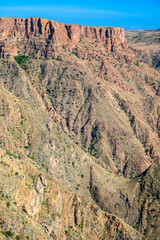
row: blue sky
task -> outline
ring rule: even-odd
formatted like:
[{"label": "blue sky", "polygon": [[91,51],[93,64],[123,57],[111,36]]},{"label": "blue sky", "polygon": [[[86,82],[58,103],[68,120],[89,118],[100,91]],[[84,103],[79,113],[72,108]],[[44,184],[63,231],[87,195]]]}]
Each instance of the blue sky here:
[{"label": "blue sky", "polygon": [[88,0],[75,1],[71,0],[66,1],[62,0],[61,1],[39,0],[29,0],[25,1],[19,0],[8,0],[0,2],[0,17],[41,17],[58,21],[65,23],[72,23],[85,25],[106,26],[118,26],[123,27],[127,29],[153,29],[160,28],[160,0],[126,0],[122,1],[114,0],[107,1],[101,0],[94,1]]}]

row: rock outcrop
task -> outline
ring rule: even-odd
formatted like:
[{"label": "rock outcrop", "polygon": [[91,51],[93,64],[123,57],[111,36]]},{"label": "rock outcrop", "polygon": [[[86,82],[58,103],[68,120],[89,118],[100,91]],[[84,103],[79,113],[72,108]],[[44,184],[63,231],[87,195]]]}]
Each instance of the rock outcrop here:
[{"label": "rock outcrop", "polygon": [[19,18],[0,18],[0,56],[3,57],[15,55],[19,50],[23,53],[34,56],[53,57],[57,56],[59,52],[68,50],[72,51],[76,44],[83,38],[93,39],[100,42],[105,46],[108,51],[113,51],[118,48],[127,48],[127,43],[124,36],[124,28],[114,27],[109,28],[103,27],[93,27],[77,25],[66,25],[62,23],[44,19],[40,18],[30,18],[25,18],[27,19]]}]

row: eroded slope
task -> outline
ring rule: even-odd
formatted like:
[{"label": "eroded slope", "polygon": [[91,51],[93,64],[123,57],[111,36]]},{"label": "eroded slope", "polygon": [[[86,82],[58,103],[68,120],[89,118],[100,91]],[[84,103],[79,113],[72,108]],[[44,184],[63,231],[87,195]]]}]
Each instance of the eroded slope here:
[{"label": "eroded slope", "polygon": [[[139,63],[132,48],[128,47],[124,35],[123,29],[117,28],[93,28],[74,25],[70,26],[38,18],[20,19],[6,19],[2,18],[0,27],[1,41],[0,80],[0,142],[2,163],[1,173],[2,203],[2,239],[8,234],[19,235],[22,239],[26,237],[44,239],[142,239],[137,230],[147,238],[158,239],[159,231],[158,213],[159,205],[159,170],[158,165],[148,168],[151,164],[158,164],[160,159],[160,98],[160,74],[155,70],[144,63]],[[25,221],[17,220],[17,212],[20,212]],[[13,216],[10,225],[6,216]],[[12,225],[21,226],[19,230]],[[11,194],[7,202],[7,195]]]}]

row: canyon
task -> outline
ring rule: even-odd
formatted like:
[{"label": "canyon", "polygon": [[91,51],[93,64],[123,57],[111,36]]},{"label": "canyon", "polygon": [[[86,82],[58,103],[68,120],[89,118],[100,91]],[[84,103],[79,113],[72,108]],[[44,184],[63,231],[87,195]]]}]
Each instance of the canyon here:
[{"label": "canyon", "polygon": [[40,18],[0,18],[0,148],[0,239],[67,239],[99,239],[103,240],[118,239],[158,239],[160,231],[159,212],[160,205],[159,198],[160,169],[159,165],[160,159],[160,75],[158,67],[154,66],[144,59],[145,50],[133,43],[133,33],[125,33],[124,29],[119,27],[94,27],[65,24]]}]

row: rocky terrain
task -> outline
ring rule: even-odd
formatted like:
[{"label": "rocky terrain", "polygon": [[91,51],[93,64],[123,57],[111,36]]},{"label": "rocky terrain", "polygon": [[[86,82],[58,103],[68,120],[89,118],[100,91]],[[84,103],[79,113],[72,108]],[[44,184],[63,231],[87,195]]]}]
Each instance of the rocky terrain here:
[{"label": "rocky terrain", "polygon": [[128,42],[134,49],[135,53],[140,60],[148,64],[149,64],[149,66],[153,67],[158,71],[160,71],[160,29],[156,29],[158,30],[148,30],[142,31],[130,30],[126,31],[126,35],[125,33]]},{"label": "rocky terrain", "polygon": [[160,235],[159,211],[160,207],[159,197],[160,169],[159,165],[160,159],[160,74],[155,66],[146,61],[140,61],[139,48],[134,47],[131,43],[133,36],[128,35],[128,46],[123,28],[105,27],[90,27],[75,25],[66,25],[56,22],[38,18],[19,19],[15,18],[0,18],[0,148],[0,239],[85,239],[99,239],[103,240],[118,239],[158,239]]}]

